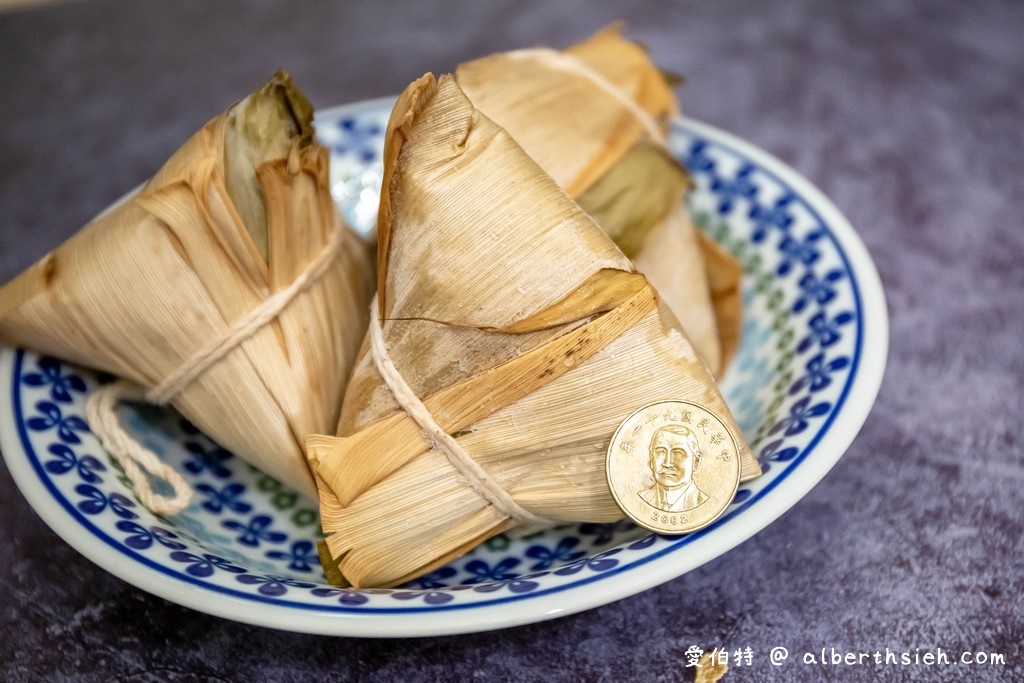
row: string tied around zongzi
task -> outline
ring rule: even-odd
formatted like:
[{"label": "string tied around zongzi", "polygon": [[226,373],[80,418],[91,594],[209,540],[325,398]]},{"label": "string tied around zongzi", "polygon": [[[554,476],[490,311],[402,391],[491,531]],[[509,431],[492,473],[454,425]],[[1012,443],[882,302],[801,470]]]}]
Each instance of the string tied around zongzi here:
[{"label": "string tied around zongzi", "polygon": [[379,304],[376,296],[371,305],[369,333],[370,337],[370,349],[375,366],[401,408],[413,419],[423,432],[426,440],[444,453],[451,464],[470,487],[502,513],[510,518],[532,526],[545,527],[554,524],[554,520],[533,513],[519,505],[510,493],[500,486],[460,444],[438,424],[431,412],[408,384],[391,359],[384,338],[379,313]]},{"label": "string tied around zongzi", "polygon": [[[171,401],[209,368],[260,329],[275,319],[293,300],[320,280],[329,270],[341,251],[346,234],[340,227],[332,230],[323,249],[289,285],[267,298],[225,330],[223,334],[208,341],[159,383],[147,391],[132,383],[122,380],[102,387],[89,396],[86,406],[86,414],[91,429],[104,447],[120,464],[131,481],[133,491],[143,505],[155,513],[163,515],[175,514],[187,508],[194,492],[181,475],[128,434],[116,416],[115,410],[119,401],[143,401],[156,405],[165,405]],[[173,496],[157,494],[148,480],[152,477],[169,485],[174,492]]]},{"label": "string tied around zongzi", "polygon": [[[561,523],[617,521],[624,516],[609,490],[605,463],[609,440],[625,416],[653,400],[670,396],[708,406],[725,417],[730,431],[739,433],[708,368],[669,308],[660,303],[658,294],[600,228],[506,131],[476,108],[453,77],[427,74],[404,90],[389,118],[378,224],[378,305],[372,329],[380,327],[388,355],[435,419],[520,506]],[[325,543],[321,556],[333,578],[359,588],[396,586],[445,565],[495,535],[525,526],[475,491],[394,396],[372,356],[371,341],[365,341],[348,384],[336,436],[310,432],[305,439],[308,461],[318,488]],[[744,476],[756,476],[758,469],[746,443],[736,436]]]}]

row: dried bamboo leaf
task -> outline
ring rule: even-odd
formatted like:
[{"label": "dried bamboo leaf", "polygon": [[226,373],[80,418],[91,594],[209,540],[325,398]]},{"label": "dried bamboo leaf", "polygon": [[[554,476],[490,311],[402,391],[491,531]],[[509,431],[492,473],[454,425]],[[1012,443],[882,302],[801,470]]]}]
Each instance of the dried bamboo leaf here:
[{"label": "dried bamboo leaf", "polygon": [[114,373],[146,387],[154,387],[274,293],[290,285],[325,248],[334,233],[341,231],[341,251],[322,277],[292,300],[273,322],[261,328],[210,367],[173,399],[172,405],[223,446],[294,488],[315,495],[301,440],[305,434],[333,428],[340,411],[341,394],[363,334],[370,291],[370,269],[364,245],[343,225],[329,193],[328,153],[312,140],[311,107],[282,71],[258,91],[213,120],[184,144],[137,194],[94,220],[68,241],[0,290],[0,340]]},{"label": "dried bamboo leaf", "polygon": [[637,268],[646,275],[674,312],[681,311],[678,315],[691,339],[715,376],[720,376],[723,370],[720,333],[710,290],[710,273],[700,246],[700,231],[694,226],[689,213],[682,204],[676,204],[662,223],[647,236],[643,246],[633,261]]},{"label": "dried bamboo leaf", "polygon": [[[412,85],[399,99],[389,123],[379,227],[380,304],[383,336],[390,358],[439,423],[519,505],[553,520],[611,521],[623,516],[607,491],[603,453],[619,421],[639,405],[668,396],[698,401],[724,416],[739,435],[710,373],[671,313],[609,239],[498,126],[474,108],[450,76],[433,81],[429,74]],[[333,564],[355,586],[395,585],[456,557],[486,538],[519,524],[468,484],[444,453],[431,448],[384,384],[365,345],[347,392],[338,437],[309,437],[309,460],[321,491],[321,519]],[[739,436],[744,479],[760,473],[747,447]]]},{"label": "dried bamboo leaf", "polygon": [[641,48],[623,39],[613,26],[563,54],[545,49],[522,50],[494,55],[459,66],[456,78],[475,106],[505,128],[541,166],[580,203],[649,278],[682,323],[714,374],[722,373],[721,341],[697,235],[682,203],[691,180],[668,151],[664,139],[665,123],[652,117],[678,112],[673,95]]},{"label": "dried bamboo leaf", "polygon": [[[224,170],[227,189],[255,248],[266,262],[268,256],[266,211],[261,184],[255,172],[265,161],[288,158],[292,139],[298,138],[302,144],[308,144],[312,137],[312,105],[283,72],[279,72],[253,96],[247,97],[227,113],[224,152]],[[271,93],[276,89],[286,90],[284,96],[276,96]]]},{"label": "dried bamboo leaf", "polygon": [[586,40],[565,49],[567,53],[583,61],[629,95],[666,129],[671,117],[678,116],[680,112],[677,100],[672,92],[671,84],[663,72],[651,62],[644,47],[622,37],[623,23],[619,22],[606,27]]},{"label": "dried bamboo leaf", "polygon": [[640,139],[646,136],[663,141],[663,133],[628,96],[582,62],[557,51],[537,48],[497,54],[460,65],[456,73],[459,84],[477,107],[510,133],[551,177],[575,197],[584,192],[609,170]]},{"label": "dried bamboo leaf", "polygon": [[739,348],[742,328],[742,298],[741,281],[743,273],[742,264],[730,253],[703,232],[698,231],[700,245],[706,267],[711,298],[715,313],[715,319],[721,346],[721,360],[718,366],[724,371]]},{"label": "dried bamboo leaf", "polygon": [[577,198],[578,203],[605,231],[629,258],[635,259],[642,249],[649,234],[663,224],[669,212],[679,206],[691,182],[687,173],[664,148],[647,141],[639,141],[593,185]]}]

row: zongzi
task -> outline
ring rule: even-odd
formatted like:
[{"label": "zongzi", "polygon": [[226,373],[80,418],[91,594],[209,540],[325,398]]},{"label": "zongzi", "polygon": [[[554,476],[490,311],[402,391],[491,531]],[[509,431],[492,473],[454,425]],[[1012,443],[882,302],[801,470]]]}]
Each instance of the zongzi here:
[{"label": "zongzi", "polygon": [[397,102],[388,124],[378,228],[378,291],[368,335],[347,390],[337,436],[314,435],[307,438],[307,454],[320,490],[321,518],[331,570],[358,587],[396,585],[447,562],[495,534],[574,521],[610,522],[624,516],[610,494],[605,474],[605,451],[618,423],[639,406],[668,396],[697,402],[722,415],[738,440],[743,479],[760,473],[710,374],[671,311],[660,303],[655,291],[607,236],[502,128],[474,107],[450,75],[436,80],[429,74],[410,85]]},{"label": "zongzi", "polygon": [[[691,181],[685,170],[669,151],[666,140],[671,116],[678,114],[678,105],[667,82],[640,47],[624,39],[614,26],[563,52],[537,48],[497,54],[460,65],[456,79],[475,106],[508,131],[532,158],[575,198],[654,285],[681,322],[715,375],[723,373],[740,330],[733,323],[739,319],[738,300],[712,296],[708,280],[714,278],[721,288],[730,276],[738,288],[739,271],[727,265],[728,254],[719,251],[711,264],[701,240],[683,200]],[[711,274],[708,266],[726,264],[722,271]]]},{"label": "zongzi", "polygon": [[367,248],[344,224],[329,192],[328,151],[315,142],[311,106],[285,72],[279,72],[266,84],[202,128],[135,194],[103,214],[0,290],[0,340],[116,374],[133,384],[118,396],[170,404],[221,445],[295,489],[316,495],[301,443],[304,435],[332,429],[337,422],[344,388],[366,328],[372,281]]}]

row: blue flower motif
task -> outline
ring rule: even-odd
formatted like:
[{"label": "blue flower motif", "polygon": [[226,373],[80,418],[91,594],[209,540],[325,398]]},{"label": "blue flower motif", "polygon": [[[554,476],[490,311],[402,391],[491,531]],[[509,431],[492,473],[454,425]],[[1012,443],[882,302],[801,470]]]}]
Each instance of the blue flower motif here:
[{"label": "blue flower motif", "polygon": [[457,574],[457,570],[450,566],[446,566],[440,568],[420,577],[407,585],[411,588],[416,587],[424,589],[434,589],[447,587],[447,580],[453,577]]},{"label": "blue flower motif", "polygon": [[800,450],[795,447],[788,447],[780,450],[779,448],[784,442],[781,438],[768,444],[762,449],[759,458],[763,463],[769,462],[788,462],[797,456]]},{"label": "blue flower motif", "polygon": [[810,334],[799,342],[796,352],[803,353],[816,343],[823,349],[835,344],[841,337],[840,327],[848,323],[854,319],[854,314],[848,311],[839,313],[835,318],[829,319],[825,311],[820,311],[811,318],[809,322]]},{"label": "blue flower motif", "polygon": [[345,117],[338,122],[338,127],[343,139],[334,145],[334,150],[340,154],[350,153],[358,155],[360,161],[367,164],[373,162],[377,157],[379,150],[380,137],[384,131],[379,124],[371,120],[361,120],[356,117]]},{"label": "blue flower motif", "polygon": [[740,504],[747,500],[752,494],[751,489],[739,489],[733,499],[730,505],[733,506]]},{"label": "blue flower motif", "polygon": [[185,549],[186,545],[175,540],[179,537],[168,530],[153,525],[148,529],[134,522],[128,521],[121,521],[117,523],[116,528],[130,535],[125,538],[125,545],[138,550],[143,550],[152,546],[156,542],[168,548],[175,550]]},{"label": "blue flower motif", "polygon": [[700,173],[709,174],[714,170],[715,162],[706,154],[708,146],[706,141],[699,139],[694,139],[689,151],[681,160],[684,166],[692,173]]},{"label": "blue flower motif", "polygon": [[657,541],[659,537],[658,535],[652,533],[630,544],[627,548],[630,550],[641,550],[649,547]]},{"label": "blue flower motif", "polygon": [[829,374],[847,367],[850,363],[849,358],[845,356],[838,357],[826,363],[823,352],[810,359],[806,366],[808,374],[795,382],[789,390],[789,395],[794,395],[802,391],[805,386],[809,387],[811,392],[816,392],[829,386],[833,382]]},{"label": "blue flower motif", "polygon": [[546,571],[542,571],[525,575],[505,581],[480,584],[474,586],[473,591],[483,593],[495,592],[502,589],[506,589],[515,594],[520,594],[536,590],[540,585],[538,582],[531,580],[550,574]]},{"label": "blue flower motif", "polygon": [[66,443],[77,444],[82,441],[75,431],[88,432],[88,425],[79,417],[72,415],[64,416],[59,406],[51,402],[43,401],[36,404],[36,409],[43,415],[39,417],[32,417],[27,422],[27,426],[34,431],[45,431],[55,427],[59,438]]},{"label": "blue flower motif", "polygon": [[820,253],[816,248],[815,243],[825,236],[822,231],[814,231],[801,240],[796,239],[789,235],[784,236],[778,248],[782,254],[782,259],[776,271],[778,276],[785,276],[791,269],[793,265],[798,263],[809,267],[820,257]]},{"label": "blue flower motif", "polygon": [[208,449],[198,442],[190,441],[185,443],[185,448],[192,454],[192,458],[184,463],[185,470],[197,475],[207,470],[214,476],[218,478],[228,478],[231,474],[230,470],[222,464],[233,456],[231,452],[217,445],[213,445]]},{"label": "blue flower motif", "polygon": [[796,197],[791,193],[787,193],[774,202],[771,208],[756,204],[752,207],[749,213],[749,217],[754,220],[755,226],[751,236],[752,242],[759,243],[763,241],[770,229],[775,228],[785,232],[790,228],[793,222],[793,217],[788,211],[790,205]]},{"label": "blue flower motif", "polygon": [[617,554],[622,548],[616,547],[603,552],[588,558],[584,558],[555,570],[553,573],[557,575],[571,575],[580,571],[585,568],[595,572],[607,571],[618,565],[618,559],[607,559],[611,556]]},{"label": "blue flower motif", "polygon": [[475,584],[487,581],[502,581],[514,578],[516,575],[509,571],[521,563],[519,558],[507,557],[491,567],[487,562],[478,559],[470,562],[465,565],[465,570],[474,576],[461,582],[463,584]]},{"label": "blue flower motif", "polygon": [[801,294],[794,304],[792,309],[793,313],[800,313],[812,300],[822,305],[832,300],[836,295],[836,291],[833,286],[835,282],[843,277],[843,272],[839,270],[832,270],[823,277],[819,279],[814,272],[807,272],[800,281]]},{"label": "blue flower motif", "polygon": [[266,541],[272,543],[281,543],[287,539],[287,534],[270,530],[269,528],[273,522],[272,517],[265,515],[257,515],[246,524],[233,520],[222,521],[222,527],[242,533],[236,538],[237,542],[251,547],[258,547],[261,541]]},{"label": "blue flower motif", "polygon": [[206,554],[199,556],[183,551],[174,551],[170,556],[172,560],[188,564],[185,570],[188,574],[200,578],[205,578],[214,574],[217,569],[231,573],[239,574],[245,572],[244,568],[234,565],[229,561],[216,555]]},{"label": "blue flower motif", "polygon": [[250,574],[243,574],[235,578],[239,582],[248,585],[259,585],[258,592],[263,595],[277,597],[287,593],[288,587],[307,588],[313,588],[315,584],[293,580],[285,577],[270,575],[265,576]]},{"label": "blue flower motif", "polygon": [[74,374],[62,374],[60,361],[50,357],[40,357],[37,362],[39,373],[27,373],[22,377],[26,385],[33,386],[40,386],[51,385],[50,394],[53,401],[68,403],[73,400],[72,392],[84,393],[87,387],[82,378]]},{"label": "blue flower motif", "polygon": [[310,593],[317,597],[338,597],[338,602],[343,605],[350,606],[355,606],[367,603],[369,600],[368,594],[379,593],[385,593],[388,591],[380,591],[363,589],[337,588],[314,588]]},{"label": "blue flower motif", "polygon": [[[552,549],[542,545],[534,545],[529,547],[524,554],[528,557],[540,560],[530,567],[531,570],[543,570],[555,565],[574,561],[585,555],[585,551],[572,550],[579,544],[579,539],[574,537],[568,537],[560,540],[556,546]],[[606,542],[611,539],[613,524],[601,525],[610,528],[606,530],[607,536],[598,536]]]},{"label": "blue flower motif", "polygon": [[422,598],[426,604],[433,605],[439,605],[447,603],[454,599],[454,595],[450,592],[453,589],[447,589],[444,591],[431,590],[425,591],[396,591],[390,594],[393,599],[407,601]]},{"label": "blue flower motif", "polygon": [[231,510],[240,514],[246,514],[252,510],[252,505],[237,498],[246,490],[243,484],[235,482],[227,485],[222,489],[218,489],[206,483],[200,483],[195,488],[207,496],[207,500],[203,502],[201,507],[213,513],[219,513],[223,510]]},{"label": "blue flower motif", "polygon": [[790,415],[784,418],[774,425],[768,433],[774,434],[785,429],[784,436],[792,436],[805,430],[809,425],[809,419],[829,413],[831,406],[830,402],[821,402],[810,407],[811,396],[807,396],[794,404],[791,409]]},{"label": "blue flower motif", "polygon": [[98,515],[108,508],[115,514],[124,519],[134,519],[139,516],[130,510],[135,504],[129,498],[117,493],[111,493],[109,498],[99,489],[89,484],[79,484],[74,490],[85,498],[77,504],[79,510],[88,515]]},{"label": "blue flower motif", "polygon": [[71,448],[63,444],[50,444],[47,450],[58,459],[46,462],[44,466],[47,471],[53,474],[59,475],[76,469],[81,480],[90,483],[100,483],[103,479],[94,472],[101,471],[106,471],[106,467],[99,460],[92,456],[86,455],[79,458]]},{"label": "blue flower motif", "polygon": [[294,542],[289,552],[285,552],[273,550],[265,553],[266,557],[276,560],[289,561],[288,568],[295,571],[312,572],[314,566],[319,566],[318,554],[312,541],[305,540]]},{"label": "blue flower motif", "polygon": [[725,180],[716,177],[712,180],[710,188],[719,198],[718,210],[721,215],[730,213],[737,198],[744,198],[752,200],[756,197],[758,189],[751,180],[751,175],[755,169],[753,165],[747,163],[742,166],[733,180]]}]

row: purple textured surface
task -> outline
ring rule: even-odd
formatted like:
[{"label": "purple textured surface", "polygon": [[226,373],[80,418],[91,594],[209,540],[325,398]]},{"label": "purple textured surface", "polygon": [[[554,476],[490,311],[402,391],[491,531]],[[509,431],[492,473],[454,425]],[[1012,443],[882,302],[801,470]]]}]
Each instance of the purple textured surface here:
[{"label": "purple textured surface", "polygon": [[[782,158],[822,188],[857,227],[878,265],[890,301],[891,343],[888,371],[876,407],[845,457],[809,495],[762,533],[702,568],[636,597],[564,619],[476,636],[388,641],[313,637],[251,627],[193,612],[137,590],[87,562],[50,531],[23,500],[4,467],[0,477],[0,680],[460,680],[690,680],[684,653],[688,647],[752,648],[754,662],[732,668],[725,680],[1024,680],[1024,466],[1024,352],[1024,6],[1019,3],[770,3],[728,1],[712,3],[455,2],[302,4],[282,2],[78,3],[0,14],[0,280],[9,279],[150,173],[197,127],[284,65],[320,107],[397,93],[413,78],[491,51],[535,44],[565,45],[622,16],[663,66],[688,77],[681,96],[686,112],[736,133]],[[1004,654],[1006,666],[802,666],[802,653],[823,648],[854,652],[981,651]],[[780,668],[768,664],[768,651],[787,646],[791,658]]]}]

